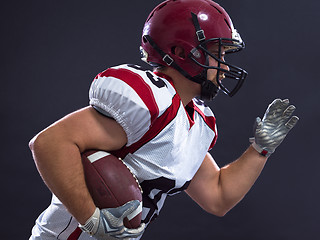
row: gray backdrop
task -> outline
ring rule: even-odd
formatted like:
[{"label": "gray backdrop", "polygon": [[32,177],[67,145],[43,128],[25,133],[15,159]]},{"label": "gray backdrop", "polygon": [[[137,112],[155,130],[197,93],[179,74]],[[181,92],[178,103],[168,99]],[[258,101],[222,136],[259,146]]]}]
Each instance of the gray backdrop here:
[{"label": "gray backdrop", "polygon": [[[246,149],[255,117],[263,114],[266,107],[275,98],[289,98],[297,107],[296,113],[300,118],[300,122],[270,159],[260,177],[245,199],[222,219],[205,213],[184,194],[169,198],[158,220],[150,226],[143,239],[228,239],[291,239],[315,239],[319,234],[319,166],[318,140],[320,119],[319,102],[320,98],[318,70],[319,42],[319,1],[313,0],[254,1],[246,0],[239,1],[219,0],[220,4],[228,11],[246,44],[246,50],[227,59],[247,70],[249,75],[241,91],[233,98],[220,94],[210,105],[216,114],[219,132],[218,142],[212,152],[217,162],[221,166],[235,159]],[[49,203],[51,196],[37,172],[28,147],[28,141],[39,131],[66,114],[88,104],[88,89],[95,75],[109,66],[125,63],[143,64],[139,58],[140,33],[147,15],[160,0],[120,1],[93,0],[89,1],[76,1],[30,0],[1,2],[1,96],[1,199],[1,239],[28,239],[34,220]]]}]

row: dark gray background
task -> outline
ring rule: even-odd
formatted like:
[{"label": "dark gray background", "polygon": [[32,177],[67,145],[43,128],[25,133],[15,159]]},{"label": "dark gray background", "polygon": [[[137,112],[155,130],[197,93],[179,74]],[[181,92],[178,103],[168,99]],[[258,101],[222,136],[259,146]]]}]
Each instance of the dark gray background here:
[{"label": "dark gray background", "polygon": [[[245,51],[226,59],[248,70],[249,75],[241,91],[233,98],[220,94],[210,105],[216,114],[219,132],[218,142],[212,153],[220,167],[237,158],[247,146],[255,116],[262,116],[267,105],[275,98],[289,98],[297,107],[296,113],[301,121],[269,160],[262,174],[246,198],[222,219],[205,213],[184,194],[169,198],[158,220],[150,226],[143,239],[228,239],[291,239],[315,239],[319,234],[319,200],[319,125],[320,120],[319,97],[319,14],[320,2],[315,0],[254,1],[246,0],[239,1],[221,0],[220,4],[228,11],[247,45]],[[147,15],[160,0],[120,1],[93,0],[89,1],[42,1],[38,0],[18,1],[1,1],[0,13],[1,23],[1,115],[1,222],[2,228],[1,239],[28,239],[34,220],[49,203],[51,195],[43,183],[34,165],[27,143],[37,133],[66,114],[88,104],[88,89],[95,75],[109,66],[125,63],[142,63],[139,58],[140,33]]]}]

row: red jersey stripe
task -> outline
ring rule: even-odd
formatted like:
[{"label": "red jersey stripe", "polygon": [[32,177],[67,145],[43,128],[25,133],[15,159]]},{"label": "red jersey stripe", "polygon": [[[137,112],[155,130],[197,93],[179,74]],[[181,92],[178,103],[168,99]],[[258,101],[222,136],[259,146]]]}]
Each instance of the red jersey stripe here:
[{"label": "red jersey stripe", "polygon": [[158,117],[159,113],[159,109],[156,103],[154,96],[150,87],[144,80],[141,76],[127,69],[120,68],[118,69],[110,68],[105,71],[99,74],[98,76],[105,77],[109,77],[109,76],[117,78],[129,85],[140,97],[149,110],[149,111],[151,115],[151,123]]},{"label": "red jersey stripe", "polygon": [[70,236],[69,236],[67,240],[77,240],[80,236],[82,232],[82,230],[78,227],[73,231],[75,232],[72,232]]},{"label": "red jersey stripe", "polygon": [[209,150],[212,149],[215,144],[217,140],[217,133],[215,125],[216,127],[216,120],[214,116],[207,116],[195,105],[194,104],[194,108],[204,120],[207,125],[214,131],[215,135],[215,136],[210,146]]},{"label": "red jersey stripe", "polygon": [[165,128],[175,117],[179,109],[180,105],[180,98],[178,94],[176,94],[173,98],[171,106],[158,118],[154,121],[149,130],[140,140],[128,147],[124,147],[118,151],[116,151],[112,152],[112,154],[123,159],[128,153],[132,153],[139,149],[142,146],[151,140]]}]

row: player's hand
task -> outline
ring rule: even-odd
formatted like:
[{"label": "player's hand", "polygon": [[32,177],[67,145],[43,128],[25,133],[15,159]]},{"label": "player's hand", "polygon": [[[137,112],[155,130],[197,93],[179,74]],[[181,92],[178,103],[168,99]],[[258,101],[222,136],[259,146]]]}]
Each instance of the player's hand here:
[{"label": "player's hand", "polygon": [[88,225],[90,229],[90,219],[92,227],[89,231],[81,226],[82,229],[88,232],[95,238],[99,240],[106,240],[127,239],[139,237],[143,232],[146,224],[142,223],[137,229],[130,229],[124,226],[123,219],[132,213],[139,208],[141,203],[137,200],[133,200],[117,208],[97,209],[93,216],[90,218],[84,226]]},{"label": "player's hand", "polygon": [[299,119],[297,116],[292,116],[296,106],[290,105],[288,99],[283,100],[279,99],[275,99],[268,107],[266,111],[262,120],[257,116],[254,131],[254,138],[250,140],[253,142],[252,146],[260,153],[265,156],[270,156],[281,143],[288,133],[295,125]]}]

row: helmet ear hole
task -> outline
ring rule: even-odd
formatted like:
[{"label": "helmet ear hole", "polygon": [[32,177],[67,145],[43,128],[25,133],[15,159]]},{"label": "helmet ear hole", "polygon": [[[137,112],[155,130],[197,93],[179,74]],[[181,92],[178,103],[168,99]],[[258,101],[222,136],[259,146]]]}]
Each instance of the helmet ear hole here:
[{"label": "helmet ear hole", "polygon": [[143,43],[147,43],[147,40],[145,36],[142,37]]},{"label": "helmet ear hole", "polygon": [[178,56],[180,58],[185,59],[185,52],[184,48],[183,48],[179,46],[173,46],[171,49],[171,53],[174,55]]}]

